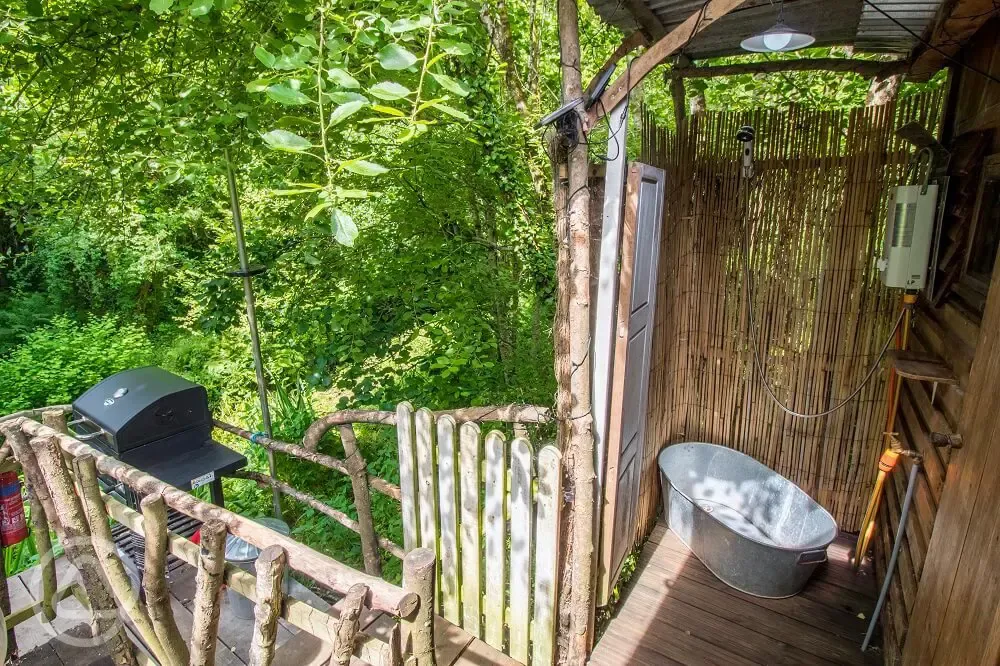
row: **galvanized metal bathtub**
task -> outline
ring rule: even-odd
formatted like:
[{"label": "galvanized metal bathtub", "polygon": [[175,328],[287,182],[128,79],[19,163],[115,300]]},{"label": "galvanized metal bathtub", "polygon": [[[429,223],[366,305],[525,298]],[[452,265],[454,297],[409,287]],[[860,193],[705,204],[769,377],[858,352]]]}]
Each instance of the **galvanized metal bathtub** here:
[{"label": "galvanized metal bathtub", "polygon": [[794,484],[752,458],[733,449],[706,443],[682,443],[668,446],[659,455],[665,510],[669,527],[718,578],[732,587],[755,596],[780,598],[797,595],[819,564],[826,560],[826,549],[839,532],[832,516]]}]

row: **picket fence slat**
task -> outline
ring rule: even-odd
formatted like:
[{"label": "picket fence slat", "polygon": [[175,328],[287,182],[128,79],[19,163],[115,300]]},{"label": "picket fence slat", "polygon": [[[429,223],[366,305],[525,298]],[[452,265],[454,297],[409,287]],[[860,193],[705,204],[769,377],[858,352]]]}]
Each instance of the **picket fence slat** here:
[{"label": "picket fence slat", "polygon": [[483,552],[481,544],[482,530],[480,507],[481,478],[480,451],[481,431],[478,425],[469,421],[460,426],[460,463],[461,541],[460,545],[461,557],[462,627],[475,637],[482,638],[481,619],[482,588],[481,583],[481,563]]},{"label": "picket fence slat", "polygon": [[440,559],[440,554],[437,541],[437,517],[436,468],[434,458],[433,415],[427,408],[420,408],[415,415],[418,490],[420,546],[433,549]]},{"label": "picket fence slat", "polygon": [[461,625],[460,609],[458,533],[457,472],[456,421],[451,415],[443,415],[437,421],[438,497],[439,501],[440,533],[439,547],[440,579],[439,585],[443,617],[456,625]]},{"label": "picket fence slat", "polygon": [[562,489],[561,454],[555,446],[547,445],[540,450],[537,457],[537,496],[536,500],[534,607],[532,622],[532,666],[551,666],[554,660],[555,648],[557,588],[559,541],[559,526]]},{"label": "picket fence slat", "polygon": [[510,656],[524,664],[528,664],[530,616],[532,532],[533,524],[532,477],[532,451],[529,442],[522,438],[515,438],[511,446],[511,462],[510,521],[511,526],[510,553],[510,615],[508,624],[509,632]]},{"label": "picket fence slat", "polygon": [[407,402],[402,402],[396,408],[398,449],[400,478],[401,502],[404,548],[408,552],[419,545],[419,535],[417,513],[416,475],[413,407]]},{"label": "picket fence slat", "polygon": [[486,549],[485,571],[486,577],[486,593],[484,602],[485,626],[485,642],[502,652],[504,639],[504,620],[506,580],[505,558],[506,548],[506,440],[502,434],[494,431],[489,433],[485,438],[486,471],[485,539]]},{"label": "picket fence slat", "polygon": [[478,423],[458,423],[452,415],[435,416],[429,410],[402,403],[397,408],[404,542],[408,550],[420,546],[433,548],[438,559],[435,612],[523,664],[534,666],[552,666],[555,655],[557,616],[559,532],[562,489],[561,454],[553,444],[541,447],[536,455],[529,439],[517,435],[509,444],[503,432],[494,430],[484,435]]}]

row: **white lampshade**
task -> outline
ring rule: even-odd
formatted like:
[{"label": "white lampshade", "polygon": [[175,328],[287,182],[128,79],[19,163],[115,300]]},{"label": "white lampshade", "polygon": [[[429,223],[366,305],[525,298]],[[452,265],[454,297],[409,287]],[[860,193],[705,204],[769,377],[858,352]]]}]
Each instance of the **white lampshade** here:
[{"label": "white lampshade", "polygon": [[796,50],[809,46],[814,43],[815,39],[812,35],[795,30],[780,20],[774,26],[763,32],[743,40],[740,46],[745,50],[753,52],[783,52]]}]

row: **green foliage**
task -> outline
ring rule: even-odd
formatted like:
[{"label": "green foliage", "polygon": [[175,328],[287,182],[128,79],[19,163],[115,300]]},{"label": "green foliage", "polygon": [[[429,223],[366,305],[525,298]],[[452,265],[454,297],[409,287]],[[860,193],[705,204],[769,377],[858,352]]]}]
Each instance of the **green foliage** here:
[{"label": "green foliage", "polygon": [[112,316],[91,319],[81,324],[63,316],[58,316],[47,326],[33,332],[5,358],[0,359],[0,414],[33,407],[70,402],[98,381],[120,370],[146,364],[151,359],[152,348],[147,337],[143,331]]}]

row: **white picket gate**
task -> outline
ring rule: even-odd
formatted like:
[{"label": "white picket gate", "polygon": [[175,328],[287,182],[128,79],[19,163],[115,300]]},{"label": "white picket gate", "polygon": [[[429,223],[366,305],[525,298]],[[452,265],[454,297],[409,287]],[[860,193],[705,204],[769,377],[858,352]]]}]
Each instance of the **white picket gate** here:
[{"label": "white picket gate", "polygon": [[448,620],[526,665],[541,666],[553,664],[555,650],[557,574],[561,496],[561,454],[554,445],[543,446],[535,455],[530,441],[519,436],[508,443],[505,435],[495,430],[483,437],[477,423],[458,423],[448,414],[436,419],[428,409],[415,410],[406,402],[397,407],[397,422],[405,551],[418,547],[433,548],[438,556],[438,612]]}]

